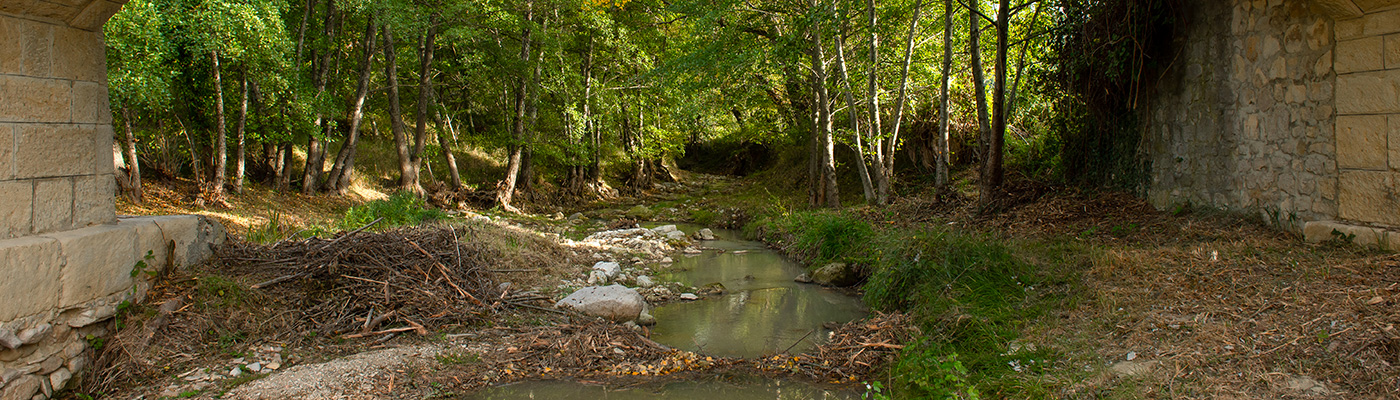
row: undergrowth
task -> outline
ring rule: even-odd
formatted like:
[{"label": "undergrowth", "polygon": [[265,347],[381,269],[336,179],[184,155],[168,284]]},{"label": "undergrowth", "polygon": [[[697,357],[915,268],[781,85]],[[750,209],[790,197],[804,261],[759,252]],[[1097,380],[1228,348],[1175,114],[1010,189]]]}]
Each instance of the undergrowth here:
[{"label": "undergrowth", "polygon": [[1024,348],[1014,345],[1028,325],[1050,312],[1070,305],[1074,279],[1067,254],[1084,250],[1065,246],[1017,245],[990,237],[953,231],[940,227],[878,227],[852,214],[828,211],[807,211],[764,217],[750,227],[751,232],[777,245],[794,257],[813,266],[828,262],[854,263],[870,274],[864,286],[866,302],[876,310],[909,312],[915,315],[924,334],[921,342],[908,344],[890,372],[884,390],[895,398],[1037,398],[1051,395],[1050,390],[1034,379],[1057,355],[1053,351]]},{"label": "undergrowth", "polygon": [[414,226],[427,222],[444,219],[448,216],[442,211],[429,207],[423,199],[407,192],[399,192],[384,200],[377,200],[351,207],[339,223],[339,228],[343,230],[351,230],[360,228],[382,217],[384,219],[375,225],[379,229],[404,226]]}]

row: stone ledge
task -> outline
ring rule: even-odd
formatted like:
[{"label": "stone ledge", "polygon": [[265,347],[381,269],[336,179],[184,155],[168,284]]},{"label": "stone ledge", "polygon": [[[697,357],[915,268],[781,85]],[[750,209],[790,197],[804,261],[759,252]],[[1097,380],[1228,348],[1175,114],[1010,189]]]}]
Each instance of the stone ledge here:
[{"label": "stone ledge", "polygon": [[1395,230],[1379,227],[1355,225],[1346,222],[1332,221],[1312,221],[1304,224],[1304,238],[1309,243],[1319,243],[1336,239],[1347,240],[1341,237],[1349,237],[1352,243],[1363,246],[1371,246],[1390,251],[1400,250],[1400,230]]},{"label": "stone ledge", "polygon": [[[46,399],[60,390],[83,371],[91,357],[84,338],[105,336],[123,301],[142,301],[152,282],[149,278],[169,269],[193,265],[208,259],[225,240],[224,227],[206,217],[185,215],[122,218],[115,223],[42,235],[0,240],[0,292],[23,301],[0,301],[0,400],[29,399],[37,394]],[[132,274],[133,268],[149,254],[146,271],[154,274]]]}]

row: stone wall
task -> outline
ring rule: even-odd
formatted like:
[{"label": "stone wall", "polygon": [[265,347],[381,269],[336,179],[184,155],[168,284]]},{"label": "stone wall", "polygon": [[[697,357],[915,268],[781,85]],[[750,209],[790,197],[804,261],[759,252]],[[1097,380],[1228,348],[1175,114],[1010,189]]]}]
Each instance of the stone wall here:
[{"label": "stone wall", "polygon": [[1142,143],[1151,163],[1149,198],[1163,209],[1187,202],[1194,205],[1257,212],[1265,218],[1291,230],[1301,230],[1305,221],[1333,219],[1337,213],[1337,161],[1334,134],[1336,75],[1333,71],[1334,42],[1332,17],[1314,12],[1308,0],[1194,1],[1183,33],[1174,44],[1178,54],[1157,86]]},{"label": "stone wall", "polygon": [[0,127],[0,240],[115,222],[111,115],[108,104],[104,45],[100,27],[121,5],[104,0],[80,1],[5,0],[0,9],[0,52]]},{"label": "stone wall", "polygon": [[89,341],[107,334],[124,303],[141,301],[154,275],[172,268],[196,264],[208,258],[225,237],[221,225],[198,216],[120,218],[116,215],[111,121],[101,25],[122,6],[123,0],[0,0],[0,400],[45,399],[66,388],[92,359]]}]

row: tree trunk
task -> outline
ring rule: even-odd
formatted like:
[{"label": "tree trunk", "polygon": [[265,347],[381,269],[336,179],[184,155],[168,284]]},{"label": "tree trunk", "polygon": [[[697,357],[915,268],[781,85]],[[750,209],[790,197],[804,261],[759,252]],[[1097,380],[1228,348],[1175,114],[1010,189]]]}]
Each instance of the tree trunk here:
[{"label": "tree trunk", "polygon": [[953,11],[953,0],[945,0],[945,22],[943,50],[944,50],[940,82],[940,126],[936,146],[937,160],[935,185],[941,190],[947,188],[949,181],[950,148],[949,143],[950,138],[949,131],[950,124],[949,107],[950,102],[949,95],[949,88],[952,59]]},{"label": "tree trunk", "polygon": [[[1015,78],[1011,86],[1006,105],[1005,106],[1008,118],[1012,115],[1017,101],[1020,83],[1023,76],[1026,58],[1026,54],[1031,42],[1028,37],[1024,42],[1019,52]],[[1040,4],[1036,4],[1036,9],[1030,24],[1030,29],[1033,31],[1037,25],[1043,8]]]},{"label": "tree trunk", "polygon": [[997,25],[997,37],[996,66],[993,111],[994,115],[984,172],[981,181],[980,189],[982,204],[989,204],[994,201],[1003,179],[1003,146],[1007,128],[1006,101],[1008,54],[1009,21],[1010,17],[1009,11],[1010,5],[1008,0],[1001,0],[998,8]]},{"label": "tree trunk", "polygon": [[127,161],[127,171],[128,193],[129,200],[136,204],[142,204],[144,195],[141,180],[140,167],[132,118],[131,113],[127,107],[122,107],[121,111],[124,129],[125,129],[126,139],[123,149],[124,156]]},{"label": "tree trunk", "polygon": [[347,137],[340,150],[327,182],[327,189],[336,191],[340,194],[344,194],[350,184],[353,173],[354,156],[358,142],[360,126],[362,121],[364,105],[368,92],[371,74],[372,58],[375,51],[375,25],[372,17],[367,19],[365,34],[362,43],[364,55],[360,61],[360,74],[355,95],[347,112],[347,119],[349,123]]},{"label": "tree trunk", "polygon": [[442,130],[443,118],[439,112],[437,119],[438,126],[436,134],[439,145],[443,153],[444,161],[448,167],[451,179],[452,190],[460,190],[462,186],[460,175],[452,148],[452,136],[448,132],[456,132],[449,118],[447,121],[447,131]]},{"label": "tree trunk", "polygon": [[240,71],[241,89],[241,99],[239,117],[236,126],[235,174],[234,179],[234,192],[242,195],[243,189],[244,179],[246,171],[246,132],[249,98],[249,85],[245,70]]},{"label": "tree trunk", "polygon": [[[896,101],[894,126],[890,135],[882,140],[881,147],[885,156],[880,167],[887,180],[893,180],[894,171],[895,149],[901,129],[907,98],[909,76],[913,50],[917,34],[918,25],[924,1],[918,0],[910,24],[903,63],[898,96]],[[890,191],[890,184],[886,183],[880,190],[878,197],[879,204],[884,205],[889,203]]]},{"label": "tree trunk", "polygon": [[293,155],[293,145],[289,140],[281,144],[276,160],[276,188],[280,191],[288,189],[290,186],[291,170],[290,166]]},{"label": "tree trunk", "polygon": [[[969,41],[972,73],[974,86],[975,105],[978,119],[980,156],[983,158],[984,166],[988,155],[987,151],[991,133],[986,101],[986,88],[983,67],[981,60],[980,38],[981,26],[978,2],[974,1],[969,4]],[[984,175],[979,178],[979,185],[984,184],[988,177]]]},{"label": "tree trunk", "polygon": [[[303,173],[302,194],[310,195],[315,193],[320,182],[324,167],[324,158],[326,151],[324,143],[313,133],[308,135],[308,139],[306,163]],[[324,95],[328,81],[328,76],[334,57],[334,52],[326,48],[318,61],[315,81],[316,83],[317,99]],[[334,7],[335,1],[327,1],[326,6],[326,14],[323,29],[327,42],[334,43],[337,37],[338,13]],[[316,124],[322,128],[322,137],[328,138],[331,130],[331,122],[324,119],[324,115],[318,112],[316,116]]]},{"label": "tree trunk", "polygon": [[[841,78],[848,110],[847,111],[851,131],[854,138],[854,149],[857,155],[857,172],[862,184],[863,194],[867,204],[875,204],[877,198],[867,165],[865,146],[859,127],[859,122],[853,90],[850,81],[844,54],[846,24],[843,23],[842,34],[837,37],[837,65]],[[738,110],[735,110],[736,121],[738,118]]]},{"label": "tree trunk", "polygon": [[[431,66],[435,55],[436,25],[437,14],[430,16],[428,31],[421,39],[420,48],[420,63],[415,137],[413,150],[410,155],[411,166],[414,171],[415,181],[419,178],[418,170],[423,161],[423,153],[426,142],[427,130],[428,109],[433,91],[432,72]],[[450,160],[453,158],[449,147],[443,146],[445,157]],[[460,187],[459,179],[454,179],[453,191]],[[449,161],[451,170],[456,171],[455,162]],[[421,184],[417,184],[416,190],[422,192]],[[443,142],[441,138],[441,132],[438,132],[439,142]]]},{"label": "tree trunk", "polygon": [[[827,85],[828,74],[826,70],[823,38],[820,27],[812,30],[812,48],[810,52],[812,68],[812,84],[816,100],[817,124],[815,133],[819,139],[817,147],[821,180],[823,189],[822,196],[823,203],[828,207],[837,208],[841,206],[835,171],[833,129],[830,95]],[[812,1],[812,6],[816,7],[816,2]]]},{"label": "tree trunk", "polygon": [[[537,127],[539,99],[539,90],[543,64],[544,47],[540,46],[538,53],[535,59],[535,66],[529,87],[528,116],[528,123],[525,143],[521,145],[523,149],[520,174],[517,178],[517,186],[519,190],[527,194],[533,200],[534,159],[532,147],[538,133]],[[541,30],[547,30],[548,20],[544,20],[542,24]]]},{"label": "tree trunk", "polygon": [[883,165],[886,156],[880,138],[883,132],[878,94],[879,48],[879,38],[876,27],[878,27],[878,15],[874,0],[868,0],[867,4],[869,24],[870,47],[869,62],[869,72],[867,98],[869,119],[870,146],[873,151],[872,165],[876,166],[873,176],[875,183],[877,195],[876,200],[878,204],[884,204],[880,199],[880,193],[888,193],[890,189],[890,183],[891,177],[886,174]]},{"label": "tree trunk", "polygon": [[592,114],[593,65],[594,55],[594,39],[590,34],[587,54],[583,63],[584,87],[584,93],[582,119],[582,124],[589,141],[590,155],[590,166],[588,172],[591,184],[596,184],[600,179],[600,144],[601,140],[600,133],[596,128]]},{"label": "tree trunk", "polygon": [[215,49],[210,52],[216,97],[215,114],[216,118],[215,125],[215,138],[216,155],[213,162],[213,194],[215,198],[222,197],[223,187],[226,182],[226,172],[227,150],[223,92],[219,59],[219,54]]},{"label": "tree trunk", "polygon": [[400,177],[399,182],[399,188],[421,195],[424,191],[419,183],[418,173],[412,158],[409,140],[402,119],[402,113],[400,101],[394,40],[391,25],[387,23],[382,27],[384,31],[382,35],[385,71],[387,84],[388,110],[391,128],[398,157]]},{"label": "tree trunk", "polygon": [[[514,100],[514,118],[512,128],[512,144],[505,176],[498,189],[497,201],[506,212],[519,213],[518,209],[510,204],[512,200],[521,167],[526,113],[527,109],[527,86],[530,79],[524,72],[518,77]],[[522,62],[528,65],[531,55],[532,29],[530,25],[533,21],[533,3],[529,2],[527,6],[525,19],[526,25],[522,33],[520,58]]]}]

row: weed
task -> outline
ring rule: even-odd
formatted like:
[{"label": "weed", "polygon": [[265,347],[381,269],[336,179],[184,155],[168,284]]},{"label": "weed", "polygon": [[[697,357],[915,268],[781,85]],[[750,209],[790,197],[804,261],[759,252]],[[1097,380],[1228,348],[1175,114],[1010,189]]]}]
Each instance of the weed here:
[{"label": "weed", "polygon": [[705,209],[693,209],[689,211],[689,219],[696,224],[703,226],[712,226],[719,219],[719,214],[713,210]]},{"label": "weed", "polygon": [[258,225],[253,225],[249,227],[245,239],[250,242],[262,244],[270,244],[283,239],[286,234],[286,228],[282,223],[282,214],[277,211],[272,211],[266,223]]},{"label": "weed", "polygon": [[241,285],[234,281],[224,277],[211,275],[200,278],[197,287],[199,298],[208,305],[218,308],[234,306],[242,304],[248,295],[245,289]]},{"label": "weed", "polygon": [[771,241],[775,239],[792,255],[812,265],[819,265],[831,262],[846,262],[861,263],[866,262],[873,229],[868,223],[852,215],[833,212],[807,212],[789,213],[770,217],[758,223],[755,234]]},{"label": "weed", "polygon": [[340,224],[340,228],[344,230],[352,230],[366,225],[380,218],[384,219],[375,227],[379,229],[403,226],[414,226],[424,223],[447,218],[446,214],[440,210],[429,208],[424,200],[408,192],[400,192],[385,200],[378,200],[352,207],[346,212]]}]

